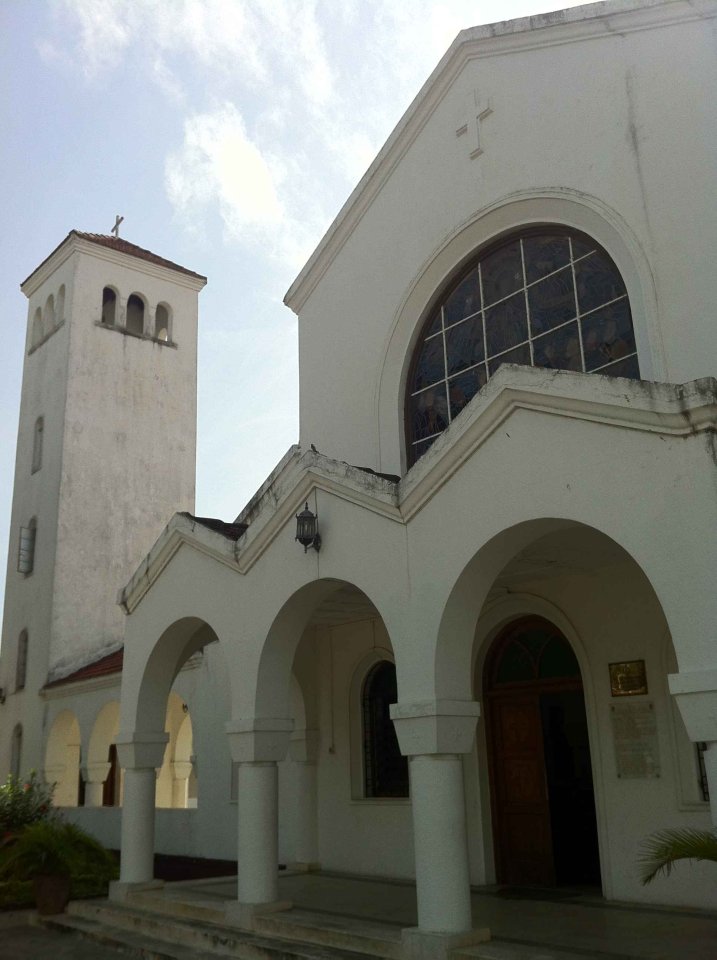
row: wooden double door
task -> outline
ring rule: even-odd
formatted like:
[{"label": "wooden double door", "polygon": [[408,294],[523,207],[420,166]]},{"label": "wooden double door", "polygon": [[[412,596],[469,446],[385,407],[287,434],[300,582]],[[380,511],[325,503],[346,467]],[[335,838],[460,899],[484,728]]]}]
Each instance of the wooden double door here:
[{"label": "wooden double door", "polygon": [[597,831],[587,723],[580,669],[569,642],[548,621],[534,618],[513,623],[493,644],[486,665],[484,688],[498,882],[513,885],[595,885],[600,883]]}]

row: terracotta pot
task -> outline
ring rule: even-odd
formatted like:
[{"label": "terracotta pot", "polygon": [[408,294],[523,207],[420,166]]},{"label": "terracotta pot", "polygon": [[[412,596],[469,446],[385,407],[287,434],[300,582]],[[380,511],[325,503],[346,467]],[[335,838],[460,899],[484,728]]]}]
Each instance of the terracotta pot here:
[{"label": "terracotta pot", "polygon": [[70,897],[70,877],[65,875],[38,875],[33,881],[36,906],[39,914],[46,916],[62,913],[65,909]]}]

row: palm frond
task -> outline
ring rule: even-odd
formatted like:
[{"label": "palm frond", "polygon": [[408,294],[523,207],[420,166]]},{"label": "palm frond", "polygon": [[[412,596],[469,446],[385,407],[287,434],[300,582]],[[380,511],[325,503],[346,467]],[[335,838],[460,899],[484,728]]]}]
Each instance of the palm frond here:
[{"label": "palm frond", "polygon": [[701,830],[690,828],[666,829],[658,832],[647,838],[642,845],[642,854],[639,859],[641,870],[641,880],[644,885],[648,884],[659,874],[669,875],[677,861],[687,859],[698,861],[717,861],[717,835],[709,830]]}]

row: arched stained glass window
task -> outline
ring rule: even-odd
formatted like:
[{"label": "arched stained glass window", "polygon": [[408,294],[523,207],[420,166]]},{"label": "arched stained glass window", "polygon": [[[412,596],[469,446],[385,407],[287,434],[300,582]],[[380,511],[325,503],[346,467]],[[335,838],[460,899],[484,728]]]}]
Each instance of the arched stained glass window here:
[{"label": "arched stained glass window", "polygon": [[407,758],[400,753],[399,745],[389,710],[390,705],[397,702],[397,686],[395,665],[389,661],[381,661],[371,668],[364,683],[362,698],[363,754],[364,764],[364,795],[371,798],[408,797],[409,793]]},{"label": "arched stained glass window", "polygon": [[585,234],[548,227],[511,237],[482,252],[450,284],[431,311],[419,339],[409,375],[406,402],[406,429],[409,465],[415,463],[504,362],[587,372],[638,379],[640,374],[627,289],[615,265],[606,252]]}]

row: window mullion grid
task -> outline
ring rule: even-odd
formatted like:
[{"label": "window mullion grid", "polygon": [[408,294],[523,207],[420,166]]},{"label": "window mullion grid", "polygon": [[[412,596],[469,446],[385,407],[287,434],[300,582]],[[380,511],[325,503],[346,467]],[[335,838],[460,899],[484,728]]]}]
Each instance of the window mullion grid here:
[{"label": "window mullion grid", "polygon": [[586,372],[586,367],[581,326],[581,319],[577,293],[577,286],[575,272],[575,265],[574,263],[572,239],[569,235],[568,239],[570,255],[570,264],[573,286],[576,316],[576,321],[580,350],[582,372]]},{"label": "window mullion grid", "polygon": [[489,378],[487,343],[487,339],[485,315],[484,298],[482,280],[482,265],[479,261],[478,266],[479,296],[480,298],[480,320],[482,328],[482,332],[484,349],[484,368],[486,375],[486,383]]},{"label": "window mullion grid", "polygon": [[525,266],[524,247],[523,237],[520,240],[521,264],[526,313],[527,331],[531,367],[535,366],[534,359],[533,339],[532,335],[530,311],[528,293],[528,288],[527,275]]},{"label": "window mullion grid", "polygon": [[448,381],[447,350],[445,331],[445,319],[444,306],[441,306],[441,324],[443,351],[444,367],[444,382],[446,401],[446,420],[449,425],[451,422],[450,399]]}]

